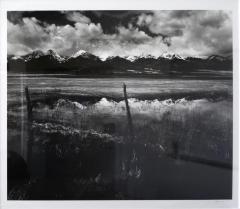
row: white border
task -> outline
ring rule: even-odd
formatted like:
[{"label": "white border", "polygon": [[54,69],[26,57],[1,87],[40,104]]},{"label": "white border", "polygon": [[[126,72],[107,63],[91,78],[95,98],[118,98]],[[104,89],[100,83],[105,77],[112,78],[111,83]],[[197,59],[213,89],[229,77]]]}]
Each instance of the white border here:
[{"label": "white border", "polygon": [[[146,208],[238,208],[239,202],[239,183],[239,127],[239,69],[239,9],[238,0],[150,0],[65,0],[0,0],[0,158],[0,172],[1,176],[0,187],[0,208],[6,209],[51,208],[99,208],[103,209],[108,208],[114,209],[125,208],[137,209]],[[233,143],[233,200],[196,200],[178,201],[174,200],[170,201],[98,201],[7,201],[6,178],[7,164],[7,103],[7,72],[6,68],[7,64],[7,24],[6,11],[13,10],[99,10],[182,10],[233,10],[233,41],[234,63],[233,83],[234,89],[233,93],[234,97],[233,110],[234,111],[233,118],[234,122],[233,127],[234,128],[233,135],[234,140]]]}]

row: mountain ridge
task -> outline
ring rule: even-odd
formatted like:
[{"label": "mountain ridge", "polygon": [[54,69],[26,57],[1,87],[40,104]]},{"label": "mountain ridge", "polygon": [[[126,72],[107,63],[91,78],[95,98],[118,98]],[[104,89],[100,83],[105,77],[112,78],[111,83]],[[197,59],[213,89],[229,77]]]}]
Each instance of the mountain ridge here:
[{"label": "mountain ridge", "polygon": [[174,59],[178,59],[185,60],[188,58],[195,58],[204,60],[205,59],[210,60],[215,59],[224,60],[229,59],[233,56],[232,55],[228,56],[225,57],[220,55],[214,54],[209,56],[205,58],[197,57],[193,56],[183,57],[178,54],[167,52],[162,53],[159,57],[155,56],[149,54],[136,56],[138,55],[120,56],[110,56],[103,59],[93,54],[81,49],[74,53],[70,56],[64,56],[64,57],[60,55],[55,51],[51,49],[47,50],[47,52],[44,52],[40,50],[36,50],[32,52],[25,55],[20,56],[20,55],[15,56],[13,55],[7,55],[13,59],[23,59],[23,58],[27,61],[38,58],[42,56],[51,55],[55,57],[57,59],[63,59],[67,60],[71,58],[76,58],[81,57],[88,58],[92,57],[96,57],[103,61],[104,61],[117,57],[131,61],[134,61],[138,59],[158,59],[163,58],[171,60]]},{"label": "mountain ridge", "polygon": [[124,57],[118,56],[113,56],[103,60],[99,57],[84,50],[80,50],[70,56],[66,57],[60,56],[55,50],[49,50],[44,52],[37,50],[23,56],[8,56],[8,71],[13,72],[28,72],[32,73],[36,72],[49,73],[47,72],[55,73],[59,73],[63,72],[82,75],[96,75],[131,74],[139,74],[143,75],[148,74],[170,75],[187,74],[203,69],[218,71],[223,70],[228,71],[232,71],[232,56],[225,57],[218,55],[212,55],[205,58],[189,57],[182,57],[179,55],[172,53],[163,53],[161,56],[157,57],[151,55],[131,56]]}]

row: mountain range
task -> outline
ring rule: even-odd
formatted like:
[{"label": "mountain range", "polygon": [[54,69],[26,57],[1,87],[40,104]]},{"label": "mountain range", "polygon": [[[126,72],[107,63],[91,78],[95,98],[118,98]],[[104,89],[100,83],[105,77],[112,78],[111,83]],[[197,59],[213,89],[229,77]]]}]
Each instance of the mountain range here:
[{"label": "mountain range", "polygon": [[55,50],[49,50],[45,52],[38,50],[23,56],[18,56],[8,55],[8,72],[29,73],[64,73],[82,75],[90,75],[94,76],[101,75],[147,75],[172,76],[187,75],[196,73],[209,71],[213,72],[226,71],[232,71],[232,56],[225,57],[218,55],[212,55],[206,58],[188,57],[181,57],[180,55],[169,53],[164,53],[160,56],[156,57],[149,55],[121,57],[117,56],[109,57],[104,60],[90,53],[83,50],[79,50],[71,56],[66,57],[60,56]]}]

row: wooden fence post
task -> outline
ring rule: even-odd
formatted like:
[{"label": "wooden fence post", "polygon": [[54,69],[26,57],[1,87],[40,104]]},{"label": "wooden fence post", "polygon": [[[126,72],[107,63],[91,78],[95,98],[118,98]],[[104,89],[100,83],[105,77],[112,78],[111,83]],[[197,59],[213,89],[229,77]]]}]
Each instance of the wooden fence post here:
[{"label": "wooden fence post", "polygon": [[[126,164],[125,163],[126,168],[125,168],[129,176],[130,175],[132,177],[139,178],[141,174],[141,170],[138,165],[138,159],[137,152],[134,146],[134,140],[135,136],[134,134],[134,130],[130,109],[128,102],[127,92],[125,83],[123,83],[124,98],[126,106],[127,115],[128,121],[128,128],[129,134],[128,136],[130,140],[129,147],[128,145],[129,149],[130,152],[128,153]],[[128,181],[127,186],[128,190],[126,191],[131,195],[134,190],[135,187],[133,186],[132,181]]]},{"label": "wooden fence post", "polygon": [[32,149],[33,141],[32,124],[32,108],[33,108],[29,92],[28,86],[25,87],[25,91],[27,110],[27,130],[28,134],[27,149],[27,161],[30,166],[30,164],[32,156]]},{"label": "wooden fence post", "polygon": [[131,138],[131,142],[133,142],[134,137],[133,128],[132,118],[131,116],[130,109],[129,107],[127,94],[126,87],[125,83],[123,83],[124,98],[126,106],[127,116],[128,120],[128,124],[129,138]]}]

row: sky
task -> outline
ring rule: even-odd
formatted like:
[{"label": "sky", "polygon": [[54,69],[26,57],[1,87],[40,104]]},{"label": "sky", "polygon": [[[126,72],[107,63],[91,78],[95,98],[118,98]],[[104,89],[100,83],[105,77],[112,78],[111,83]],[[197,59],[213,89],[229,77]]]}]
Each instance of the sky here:
[{"label": "sky", "polygon": [[150,55],[158,57],[165,53],[174,53],[184,57],[191,56],[203,57],[215,54],[225,56],[231,55],[232,51],[232,15],[230,11],[206,10],[187,10],[129,11],[117,11],[31,11],[26,12],[20,11],[14,11],[8,12],[8,55],[24,55],[36,50],[46,51],[50,49],[54,50],[62,56],[70,56],[80,50],[84,50],[103,58],[110,56],[133,56]]}]

